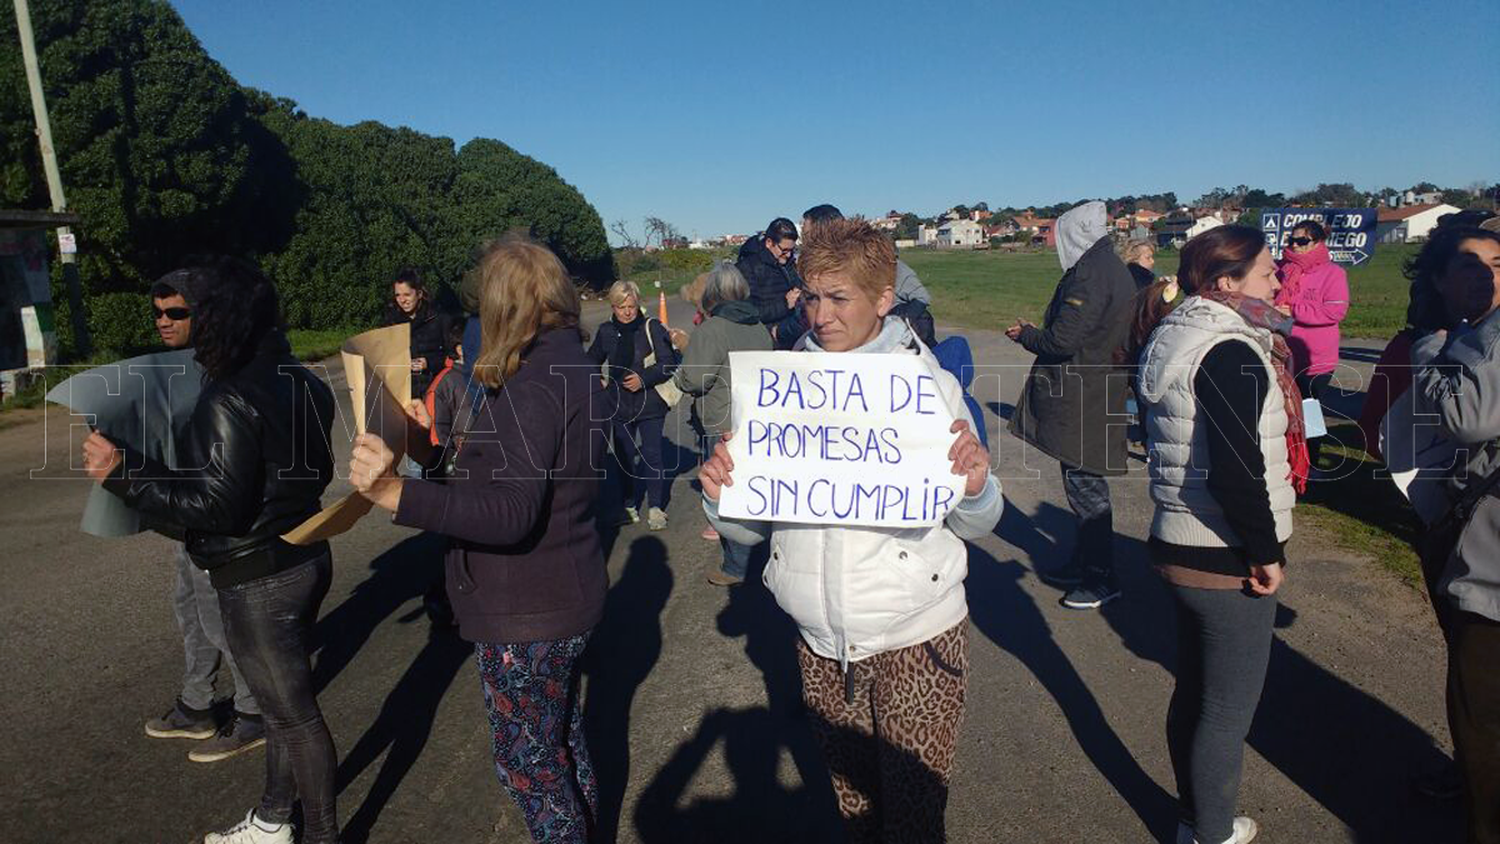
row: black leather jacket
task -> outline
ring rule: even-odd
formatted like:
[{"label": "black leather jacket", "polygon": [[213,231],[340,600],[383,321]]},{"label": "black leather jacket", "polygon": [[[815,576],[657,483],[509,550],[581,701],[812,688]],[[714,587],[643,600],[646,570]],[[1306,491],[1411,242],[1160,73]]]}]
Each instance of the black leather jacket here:
[{"label": "black leather jacket", "polygon": [[209,572],[215,588],[223,588],[282,571],[327,551],[326,542],[304,547],[290,546],[278,538],[321,510],[320,497],[334,475],[330,433],[335,406],[332,389],[292,356],[284,334],[275,330],[263,340],[256,356],[240,370],[206,385],[180,441],[180,467],[169,468],[127,450],[121,469],[103,485],[149,519],[184,525],[187,549],[195,564]]}]

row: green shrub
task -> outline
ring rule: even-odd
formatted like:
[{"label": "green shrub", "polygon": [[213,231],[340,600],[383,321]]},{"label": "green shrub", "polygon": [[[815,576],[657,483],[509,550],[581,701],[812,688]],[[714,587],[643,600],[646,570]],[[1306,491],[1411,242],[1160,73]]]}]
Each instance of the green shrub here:
[{"label": "green shrub", "polygon": [[89,297],[87,301],[88,323],[94,348],[101,353],[108,353],[112,358],[124,357],[148,351],[159,344],[150,310],[151,300],[148,295],[139,293],[101,293]]}]

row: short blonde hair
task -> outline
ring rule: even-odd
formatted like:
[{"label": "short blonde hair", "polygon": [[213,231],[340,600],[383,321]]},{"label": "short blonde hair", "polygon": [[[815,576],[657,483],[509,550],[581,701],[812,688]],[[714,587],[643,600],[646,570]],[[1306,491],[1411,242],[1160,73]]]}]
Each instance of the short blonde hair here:
[{"label": "short blonde hair", "polygon": [[896,255],[893,241],[861,217],[823,221],[809,228],[800,242],[797,270],[803,278],[809,280],[835,273],[842,273],[873,301],[877,300],[886,289],[895,289]]},{"label": "short blonde hair", "polygon": [[581,306],[578,293],[561,262],[552,251],[527,238],[506,236],[488,246],[479,263],[479,312],[482,331],[482,352],[474,362],[476,379],[492,390],[501,387],[520,367],[523,353],[543,330],[562,328],[578,329]]},{"label": "short blonde hair", "polygon": [[1131,262],[1137,257],[1140,252],[1145,251],[1147,254],[1154,255],[1155,249],[1154,245],[1148,239],[1133,239],[1126,242],[1123,249],[1122,256],[1127,263]]},{"label": "short blonde hair", "polygon": [[607,291],[607,298],[612,306],[618,306],[624,303],[627,298],[633,297],[639,305],[641,298],[639,286],[633,282],[620,280],[613,283]]}]

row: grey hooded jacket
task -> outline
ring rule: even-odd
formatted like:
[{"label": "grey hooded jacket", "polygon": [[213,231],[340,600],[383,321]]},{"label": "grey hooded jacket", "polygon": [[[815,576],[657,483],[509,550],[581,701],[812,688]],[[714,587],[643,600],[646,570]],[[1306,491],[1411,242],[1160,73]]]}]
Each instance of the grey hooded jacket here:
[{"label": "grey hooded jacket", "polygon": [[[1419,411],[1435,414],[1444,433],[1467,448],[1467,462],[1451,483],[1455,499],[1468,485],[1480,482],[1500,465],[1500,362],[1500,317],[1493,313],[1466,333],[1430,334],[1413,343],[1412,362],[1417,369],[1412,389],[1417,390]],[[1500,622],[1500,499],[1492,493],[1482,498],[1465,527],[1439,582],[1438,592],[1449,597],[1459,609]]]},{"label": "grey hooded jacket", "polygon": [[1131,275],[1115,251],[1106,232],[1103,203],[1090,202],[1061,216],[1058,227],[1059,260],[1065,270],[1046,313],[1043,327],[1028,326],[1018,337],[1018,343],[1037,356],[1010,419],[1010,432],[1065,465],[1101,475],[1123,474],[1126,470],[1125,380],[1113,354],[1124,344],[1136,289]]}]

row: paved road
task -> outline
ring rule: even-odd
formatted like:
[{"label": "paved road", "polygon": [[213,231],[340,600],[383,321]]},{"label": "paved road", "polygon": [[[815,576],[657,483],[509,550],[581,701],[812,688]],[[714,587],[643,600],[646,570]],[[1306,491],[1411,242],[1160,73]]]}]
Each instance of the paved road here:
[{"label": "paved road", "polygon": [[[1174,649],[1170,606],[1143,559],[1149,507],[1139,474],[1115,484],[1117,544],[1127,596],[1099,613],[1070,614],[1032,571],[1064,557],[1070,544],[1069,518],[1054,463],[1022,452],[998,427],[1020,385],[1027,357],[995,332],[972,332],[977,360],[1016,367],[980,380],[1009,507],[995,535],[973,545],[968,586],[973,628],[970,697],[948,817],[953,842],[1149,842],[1171,833],[1173,784],[1162,733]],[[186,762],[187,743],[144,738],[141,723],[168,706],[182,661],[171,610],[168,544],[153,535],[104,542],[76,532],[83,482],[28,479],[29,468],[68,465],[66,417],[0,430],[5,507],[0,512],[5,587],[0,593],[0,679],[6,691],[0,704],[0,841],[184,842],[242,814],[259,793],[261,753],[207,766]],[[793,630],[758,584],[722,591],[702,579],[719,552],[701,538],[696,497],[685,476],[675,484],[669,530],[652,534],[637,526],[608,533],[612,587],[605,621],[592,642],[585,691],[593,751],[621,842],[833,841],[839,838],[827,781],[798,705]],[[1349,557],[1315,537],[1298,534],[1263,703],[1249,742],[1241,807],[1261,820],[1264,841],[1440,844],[1458,840],[1453,810],[1409,796],[1407,777],[1433,763],[1443,744],[1441,644],[1420,597],[1364,561]],[[480,696],[466,645],[428,632],[418,600],[436,565],[431,541],[372,516],[334,544],[337,574],[319,626],[321,699],[340,751],[340,812],[350,842],[525,842],[518,815],[494,780]],[[689,441],[675,416],[674,437]]]}]

